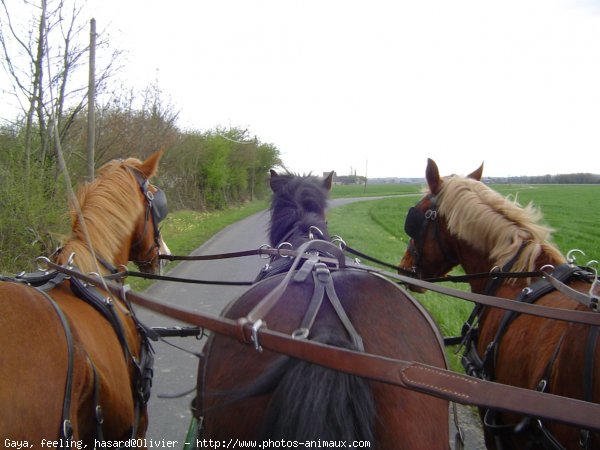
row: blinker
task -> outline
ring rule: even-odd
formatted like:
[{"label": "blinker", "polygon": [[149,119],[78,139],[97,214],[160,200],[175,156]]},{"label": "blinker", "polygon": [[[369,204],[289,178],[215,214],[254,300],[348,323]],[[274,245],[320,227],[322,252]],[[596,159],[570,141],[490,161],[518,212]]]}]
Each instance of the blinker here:
[{"label": "blinker", "polygon": [[156,223],[160,223],[167,216],[168,212],[168,208],[166,195],[164,191],[158,188],[157,191],[153,193],[153,198],[151,202],[152,208],[153,217]]},{"label": "blinker", "polygon": [[425,223],[427,219],[425,213],[415,207],[411,207],[406,217],[404,228],[405,231],[408,236],[416,240],[421,237],[422,234],[425,229]]},{"label": "blinker", "polygon": [[168,212],[167,200],[166,195],[164,191],[154,186],[156,189],[155,193],[151,191],[147,188],[150,184],[148,180],[145,180],[141,186],[141,188],[148,200],[150,205],[153,218],[155,225],[157,225],[167,216]]}]

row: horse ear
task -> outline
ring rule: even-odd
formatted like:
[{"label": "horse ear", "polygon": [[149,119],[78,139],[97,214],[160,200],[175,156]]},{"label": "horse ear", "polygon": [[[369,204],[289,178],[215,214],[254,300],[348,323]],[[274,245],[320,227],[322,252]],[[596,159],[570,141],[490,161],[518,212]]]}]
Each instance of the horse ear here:
[{"label": "horse ear", "polygon": [[440,179],[439,170],[436,164],[432,159],[428,158],[428,162],[426,170],[426,178],[431,194],[437,195],[440,187]]},{"label": "horse ear", "polygon": [[332,187],[332,183],[333,179],[334,171],[333,171],[324,179],[323,186],[327,191],[330,191]]},{"label": "horse ear", "polygon": [[474,180],[481,181],[483,169],[483,161],[479,168],[467,176],[469,178],[476,179]]},{"label": "horse ear", "polygon": [[271,169],[270,170],[270,176],[271,174],[270,181],[270,186],[273,192],[276,192],[277,189],[280,184],[279,175],[275,170]]},{"label": "horse ear", "polygon": [[144,161],[139,169],[144,175],[148,180],[155,175],[157,171],[159,162],[164,152],[162,149],[155,152],[151,155]]}]

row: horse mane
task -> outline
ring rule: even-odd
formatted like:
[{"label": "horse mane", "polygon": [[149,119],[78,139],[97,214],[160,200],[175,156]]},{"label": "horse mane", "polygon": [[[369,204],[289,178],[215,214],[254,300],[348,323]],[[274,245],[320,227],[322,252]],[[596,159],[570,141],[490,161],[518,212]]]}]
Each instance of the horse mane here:
[{"label": "horse mane", "polygon": [[76,197],[85,224],[82,224],[76,207],[72,203],[70,212],[72,231],[58,258],[58,263],[64,263],[71,253],[76,253],[74,262],[80,271],[89,272],[98,271],[97,262],[89,248],[86,230],[89,235],[89,240],[97,257],[101,257],[111,264],[113,256],[117,254],[133,233],[139,217],[143,214],[144,204],[136,199],[140,187],[127,167],[135,169],[141,166],[141,161],[135,158],[130,158],[124,161],[110,161],[98,170],[98,176],[91,182],[80,185]]},{"label": "horse mane", "polygon": [[287,233],[302,222],[304,214],[323,214],[327,206],[328,191],[324,187],[321,179],[311,175],[299,175],[288,172],[277,177],[273,184],[273,194],[271,202],[271,220],[269,232],[271,245],[276,245],[281,242]]},{"label": "horse mane", "polygon": [[495,266],[502,267],[519,253],[519,256],[513,265],[511,271],[534,271],[537,258],[544,253],[557,262],[564,262],[565,258],[554,244],[550,243],[552,229],[542,223],[542,213],[531,202],[523,208],[515,199],[511,201],[477,180],[456,176],[445,177],[438,194],[439,213],[446,221],[449,232],[468,243],[476,249],[489,255]]}]

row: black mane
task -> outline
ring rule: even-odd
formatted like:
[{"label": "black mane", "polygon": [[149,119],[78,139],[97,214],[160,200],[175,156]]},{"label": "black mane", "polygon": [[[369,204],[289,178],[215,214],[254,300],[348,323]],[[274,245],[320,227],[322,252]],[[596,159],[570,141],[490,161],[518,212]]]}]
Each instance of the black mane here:
[{"label": "black mane", "polygon": [[307,237],[311,226],[316,226],[326,234],[325,210],[327,206],[328,188],[322,179],[312,176],[300,176],[288,173],[281,175],[272,172],[271,185],[273,192],[271,207],[270,242],[274,247],[284,240],[288,240],[287,236],[297,231]]}]

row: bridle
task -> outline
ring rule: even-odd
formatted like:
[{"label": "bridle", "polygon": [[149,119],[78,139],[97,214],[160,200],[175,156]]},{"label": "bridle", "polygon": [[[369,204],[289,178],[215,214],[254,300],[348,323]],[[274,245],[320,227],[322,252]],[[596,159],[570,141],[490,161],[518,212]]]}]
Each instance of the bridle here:
[{"label": "bridle", "polygon": [[[150,217],[152,217],[153,230],[154,234],[154,245],[149,249],[141,260],[134,261],[140,268],[151,266],[154,260],[160,257],[161,239],[159,224],[168,215],[168,209],[166,195],[164,191],[155,186],[150,184],[148,179],[140,172],[136,169],[129,167],[128,168],[137,181],[146,201],[145,219],[143,231],[138,239],[132,244],[131,249],[135,248],[141,244],[146,234]],[[149,189],[150,186],[154,187],[154,192]]]},{"label": "bridle", "polygon": [[[439,249],[447,262],[453,266],[459,263],[458,261],[444,244],[440,238],[440,227],[438,217],[438,212],[437,197],[432,194],[428,194],[414,207],[410,208],[405,221],[404,229],[407,235],[411,238],[409,242],[407,251],[410,253],[414,261],[412,271],[416,273],[420,264],[423,253],[427,231],[430,225],[434,225],[434,241],[436,241]],[[430,202],[430,207],[424,212],[417,207],[427,200]]]}]

